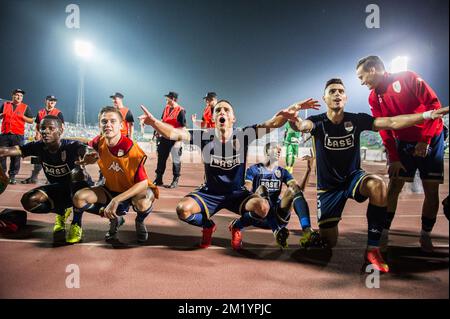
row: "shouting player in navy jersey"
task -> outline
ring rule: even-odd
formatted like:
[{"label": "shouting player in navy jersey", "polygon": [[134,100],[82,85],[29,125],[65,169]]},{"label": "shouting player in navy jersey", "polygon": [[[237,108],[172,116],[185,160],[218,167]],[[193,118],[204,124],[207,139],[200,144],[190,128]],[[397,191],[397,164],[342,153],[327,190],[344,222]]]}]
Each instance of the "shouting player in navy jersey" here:
[{"label": "shouting player in navy jersey", "polygon": [[57,215],[53,231],[55,242],[66,241],[70,243],[74,243],[79,241],[73,241],[81,231],[81,220],[74,217],[66,240],[65,231],[65,222],[68,216],[65,213],[66,209],[72,207],[72,195],[78,190],[92,183],[90,178],[75,162],[82,158],[86,152],[87,146],[77,141],[71,141],[60,138],[63,132],[63,127],[61,119],[57,116],[51,115],[47,115],[42,120],[40,124],[40,132],[42,140],[28,143],[22,146],[8,147],[0,147],[0,157],[7,156],[21,156],[23,157],[34,156],[38,157],[43,166],[45,175],[48,180],[49,184],[31,190],[24,194],[21,199],[21,203],[25,210],[34,213],[48,213],[53,212]]},{"label": "shouting player in navy jersey", "polygon": [[261,124],[246,127],[242,129],[233,128],[236,120],[232,105],[226,100],[219,101],[214,108],[213,117],[216,127],[212,129],[190,133],[185,129],[176,129],[156,119],[145,107],[141,106],[145,114],[139,117],[144,124],[150,125],[163,136],[172,140],[184,140],[201,147],[205,171],[205,183],[203,187],[189,194],[179,202],[176,209],[179,219],[192,225],[203,228],[203,236],[200,248],[206,248],[211,245],[212,235],[217,227],[210,218],[221,209],[227,209],[236,213],[252,212],[261,219],[266,217],[270,207],[268,201],[244,188],[244,180],[247,161],[247,154],[250,143],[268,133],[272,129],[282,127],[288,119],[294,120],[300,109],[315,108],[319,106],[317,101],[309,99],[281,111],[271,119]]},{"label": "shouting player in navy jersey", "polygon": [[[239,219],[235,219],[230,225],[229,229],[232,234],[231,244],[233,249],[237,250],[242,247],[242,231],[245,227],[252,226],[272,230],[276,239],[277,244],[281,248],[287,248],[287,241],[289,234],[287,227],[290,217],[291,207],[293,206],[298,217],[303,231],[303,236],[300,241],[302,247],[310,246],[320,242],[320,235],[312,230],[311,225],[308,205],[303,195],[303,191],[307,182],[311,169],[311,165],[309,165],[301,183],[299,185],[288,170],[278,165],[278,161],[281,153],[281,148],[277,143],[273,142],[265,145],[264,151],[265,155],[265,161],[251,166],[247,170],[245,181],[245,187],[251,192],[256,193],[268,199],[270,206],[270,211],[265,219],[254,218],[252,212],[246,212]],[[288,188],[284,193],[282,198],[279,197],[284,183]]]},{"label": "shouting player in navy jersey", "polygon": [[323,98],[328,108],[326,113],[310,117],[306,120],[297,119],[291,126],[304,133],[309,133],[313,136],[317,162],[318,216],[321,237],[332,247],[337,244],[338,232],[338,226],[346,201],[350,198],[362,203],[369,197],[369,204],[367,209],[368,229],[368,244],[365,256],[367,261],[372,264],[374,268],[382,272],[388,272],[389,268],[380,253],[379,244],[381,235],[387,216],[386,212],[387,202],[387,187],[382,178],[376,175],[368,174],[361,169],[360,148],[360,133],[365,130],[377,131],[385,129],[396,130],[412,126],[428,120],[437,119],[448,113],[448,107],[433,111],[417,114],[403,115],[394,117],[376,118],[364,113],[357,114],[344,112],[344,107],[347,101],[347,97],[343,83],[340,79],[331,79],[326,84]]}]

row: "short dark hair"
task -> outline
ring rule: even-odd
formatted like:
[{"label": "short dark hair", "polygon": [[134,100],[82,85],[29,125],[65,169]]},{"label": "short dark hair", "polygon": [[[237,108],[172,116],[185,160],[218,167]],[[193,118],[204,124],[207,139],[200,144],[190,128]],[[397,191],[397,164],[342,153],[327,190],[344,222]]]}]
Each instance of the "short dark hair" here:
[{"label": "short dark hair", "polygon": [[100,117],[105,113],[114,113],[118,114],[119,117],[121,122],[124,120],[122,115],[119,109],[115,107],[111,106],[104,106],[100,111],[98,117],[98,118],[100,122]]},{"label": "short dark hair", "polygon": [[362,64],[364,72],[365,71],[369,71],[369,69],[373,67],[378,71],[385,71],[385,66],[383,62],[379,56],[368,56],[359,60],[357,64],[356,69],[358,69]]},{"label": "short dark hair", "polygon": [[276,142],[271,141],[273,142],[269,142],[265,144],[264,149],[264,153],[267,155],[269,148],[271,148],[272,146],[276,146],[279,144]]},{"label": "short dark hair", "polygon": [[216,105],[220,103],[226,103],[233,107],[233,106],[228,100],[222,99],[223,100],[219,100]]},{"label": "short dark hair", "polygon": [[46,115],[41,121],[41,122],[45,120],[49,120],[54,121],[58,124],[56,125],[61,128],[62,127],[62,123],[61,119],[57,116],[53,115]]},{"label": "short dark hair", "polygon": [[328,87],[329,86],[333,84],[339,84],[344,86],[345,87],[344,83],[343,82],[340,78],[333,78],[327,81],[324,89],[325,92]]}]

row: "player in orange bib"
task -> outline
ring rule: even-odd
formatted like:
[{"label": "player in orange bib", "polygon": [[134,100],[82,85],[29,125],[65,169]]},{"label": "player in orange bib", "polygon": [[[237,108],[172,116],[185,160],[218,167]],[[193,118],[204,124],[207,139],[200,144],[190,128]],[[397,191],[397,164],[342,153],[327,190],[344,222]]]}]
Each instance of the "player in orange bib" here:
[{"label": "player in orange bib", "polygon": [[158,196],[158,188],[149,181],[144,166],[147,157],[143,150],[129,138],[121,134],[123,119],[120,112],[116,107],[103,107],[99,114],[99,119],[101,134],[92,140],[89,145],[94,150],[86,154],[79,164],[84,165],[97,163],[105,179],[104,185],[83,189],[77,192],[73,198],[74,208],[74,214],[81,214],[86,211],[99,214],[110,219],[110,228],[104,239],[108,241],[117,239],[117,233],[120,226],[124,224],[125,220],[123,216],[127,213],[131,204],[137,214],[135,222],[138,243],[147,242],[148,234],[144,221],[151,211],[153,202]]}]

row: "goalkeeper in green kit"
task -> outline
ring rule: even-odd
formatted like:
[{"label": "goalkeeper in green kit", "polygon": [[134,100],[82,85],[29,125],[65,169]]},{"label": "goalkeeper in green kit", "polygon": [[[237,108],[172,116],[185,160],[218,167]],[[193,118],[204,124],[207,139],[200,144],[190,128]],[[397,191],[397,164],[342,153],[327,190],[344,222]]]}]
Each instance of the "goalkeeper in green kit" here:
[{"label": "goalkeeper in green kit", "polygon": [[289,122],[287,122],[285,126],[284,144],[286,147],[286,170],[290,173],[292,174],[295,161],[298,156],[299,143],[300,137],[301,136],[300,132],[294,131],[289,124]]}]

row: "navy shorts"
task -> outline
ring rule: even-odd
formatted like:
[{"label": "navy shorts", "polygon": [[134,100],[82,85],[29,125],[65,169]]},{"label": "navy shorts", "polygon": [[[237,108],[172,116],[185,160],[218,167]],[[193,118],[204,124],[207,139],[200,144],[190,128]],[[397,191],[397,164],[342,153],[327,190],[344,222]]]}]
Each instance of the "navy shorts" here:
[{"label": "navy shorts", "polygon": [[359,187],[364,178],[368,175],[364,170],[357,170],[348,176],[347,180],[339,188],[331,190],[318,190],[317,197],[318,219],[318,225],[321,226],[324,224],[332,222],[339,222],[341,218],[347,199],[353,199],[360,203],[365,201],[368,198],[364,196],[359,192]]},{"label": "navy shorts", "polygon": [[90,186],[89,182],[82,181],[73,183],[68,187],[68,184],[63,184],[57,183],[41,186],[32,190],[45,193],[48,198],[52,208],[52,211],[61,214],[68,208],[73,206],[72,201],[73,195],[79,190]]},{"label": "navy shorts", "polygon": [[219,211],[223,209],[226,209],[230,211],[241,215],[245,211],[244,207],[248,200],[257,196],[252,193],[244,188],[225,195],[220,195],[209,192],[206,186],[205,186],[185,196],[187,197],[191,197],[197,202],[201,209],[201,213],[209,219],[211,217]]},{"label": "navy shorts", "polygon": [[402,180],[409,182],[413,182],[417,170],[419,170],[420,178],[424,181],[435,181],[441,184],[444,182],[444,153],[445,149],[444,140],[445,130],[443,130],[440,135],[434,137],[431,141],[429,151],[425,158],[412,156],[415,149],[416,143],[397,141],[397,149],[401,162],[406,169],[406,172],[402,170],[400,171],[399,176]]}]

